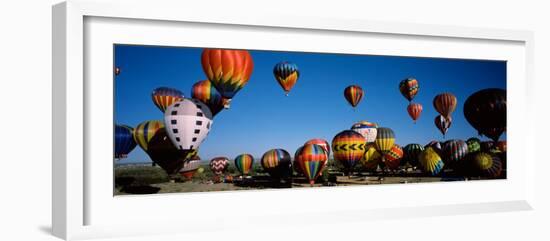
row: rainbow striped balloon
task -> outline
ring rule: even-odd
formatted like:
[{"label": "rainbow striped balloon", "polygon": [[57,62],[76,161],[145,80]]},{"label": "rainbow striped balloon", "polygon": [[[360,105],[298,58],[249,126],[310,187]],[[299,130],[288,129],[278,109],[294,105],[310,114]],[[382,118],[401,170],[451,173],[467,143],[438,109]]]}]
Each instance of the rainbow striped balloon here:
[{"label": "rainbow striped balloon", "polygon": [[300,166],[300,168],[308,179],[311,185],[313,185],[316,179],[320,174],[328,159],[325,150],[321,146],[313,144],[306,144],[300,150],[300,151],[296,157],[297,161]]},{"label": "rainbow striped balloon", "polygon": [[263,154],[261,161],[261,164],[264,170],[270,174],[270,176],[277,178],[286,178],[292,176],[292,166],[290,154],[286,150],[282,149],[272,149]]},{"label": "rainbow striped balloon", "polygon": [[252,58],[249,52],[245,50],[213,49],[204,49],[202,53],[201,60],[203,71],[211,82],[223,97],[230,99],[234,97],[234,95],[246,85],[252,73],[254,65]]},{"label": "rainbow striped balloon", "polygon": [[399,83],[399,89],[401,93],[408,101],[412,101],[412,100],[416,95],[418,93],[419,87],[418,81],[414,78],[406,78]]},{"label": "rainbow striped balloon", "polygon": [[330,145],[326,140],[319,138],[314,138],[316,139],[311,139],[307,141],[304,145],[311,144],[315,144],[320,146],[324,149],[326,154],[327,154],[327,159],[330,155],[331,150]]},{"label": "rainbow striped balloon", "polygon": [[152,93],[152,99],[154,104],[163,112],[165,112],[166,108],[172,104],[178,101],[181,101],[184,97],[182,92],[176,89],[171,88],[167,87],[161,87],[154,89]]},{"label": "rainbow striped balloon", "polygon": [[250,154],[245,153],[237,156],[234,161],[237,169],[242,175],[247,175],[251,172],[250,171],[252,168],[254,160],[254,157]]},{"label": "rainbow striped balloon", "polygon": [[211,83],[209,80],[204,80],[195,83],[192,87],[191,94],[192,92],[192,98],[196,99],[202,102],[208,106],[213,116],[214,116],[222,110],[227,102],[225,98],[224,99]]},{"label": "rainbow striped balloon", "polygon": [[366,146],[365,138],[360,134],[354,131],[350,130],[344,130],[335,136],[332,141],[332,146],[334,159],[340,162],[344,167],[347,171],[351,171],[358,161],[360,161],[364,154]]},{"label": "rainbow striped balloon", "polygon": [[446,142],[445,143],[443,150],[444,155],[446,164],[451,165],[449,166],[454,165],[458,162],[464,159],[464,158],[468,153],[468,145],[462,140],[450,140]]},{"label": "rainbow striped balloon", "polygon": [[164,128],[164,125],[162,121],[154,120],[150,120],[152,121],[146,121],[141,123],[135,128],[133,132],[133,136],[135,141],[143,150],[147,152],[148,150],[148,145],[152,138],[156,135],[159,130]]},{"label": "rainbow striped balloon", "polygon": [[355,85],[351,85],[351,86],[346,87],[344,91],[344,96],[349,103],[352,107],[356,107],[362,99],[364,94],[364,93],[363,89],[359,86]]}]

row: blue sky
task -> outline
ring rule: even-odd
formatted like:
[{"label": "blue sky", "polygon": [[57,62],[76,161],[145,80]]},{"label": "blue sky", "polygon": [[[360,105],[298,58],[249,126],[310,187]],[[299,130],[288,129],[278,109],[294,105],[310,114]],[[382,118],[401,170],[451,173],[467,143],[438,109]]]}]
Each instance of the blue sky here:
[{"label": "blue sky", "polygon": [[[465,139],[477,135],[477,131],[468,124],[463,114],[463,103],[469,95],[481,89],[493,87],[506,89],[506,62],[491,61],[357,55],[323,54],[294,52],[250,51],[255,65],[250,81],[232,100],[230,109],[222,111],[215,117],[211,131],[201,146],[199,154],[204,160],[219,156],[226,156],[232,159],[240,153],[250,153],[256,158],[260,158],[263,153],[272,148],[282,148],[292,153],[307,140],[313,138],[323,138],[330,142],[338,132],[350,128],[353,123],[362,120],[376,122],[380,126],[392,128],[396,135],[396,143],[403,145],[410,143],[425,144],[432,140],[444,140],[433,121],[437,113],[432,104],[433,97],[442,92],[453,92],[459,101],[453,116],[453,122],[445,139]],[[186,97],[190,97],[191,86],[197,81],[206,79],[201,67],[200,57],[202,48],[115,45],[115,65],[121,68],[121,74],[115,78],[115,123],[135,126],[145,120],[163,120],[163,114],[151,101],[151,92],[155,87],[166,86],[181,90]],[[398,91],[398,82],[407,77],[415,77],[419,82],[421,88],[414,101],[423,105],[424,110],[415,125],[406,112],[408,102]],[[297,64],[300,70],[300,79],[287,97],[273,76],[273,66],[281,61],[289,61]],[[365,92],[364,98],[355,110],[347,103],[343,95],[344,88],[352,84],[360,85]],[[137,146],[123,162],[150,162],[148,156]]]}]

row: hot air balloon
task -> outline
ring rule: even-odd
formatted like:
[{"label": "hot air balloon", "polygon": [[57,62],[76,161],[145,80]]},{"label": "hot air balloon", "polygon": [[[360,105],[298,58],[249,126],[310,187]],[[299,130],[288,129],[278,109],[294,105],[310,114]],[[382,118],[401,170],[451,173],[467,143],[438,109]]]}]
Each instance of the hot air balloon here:
[{"label": "hot air balloon", "polygon": [[441,142],[434,140],[431,141],[423,147],[426,147],[424,148],[430,147],[434,148],[434,150],[439,152],[440,151],[442,150],[442,146]]},{"label": "hot air balloon", "polygon": [[114,70],[115,76],[118,76],[121,72],[121,71],[120,67],[115,67]]},{"label": "hot air balloon", "polygon": [[194,99],[184,99],[171,105],[166,109],[164,122],[169,136],[174,146],[183,151],[194,150],[198,148],[199,146],[207,136],[210,130],[212,122],[212,116],[208,107],[203,103]]},{"label": "hot air balloon", "polygon": [[402,95],[410,102],[416,95],[418,93],[419,87],[418,81],[414,78],[406,78],[399,83],[399,89]]},{"label": "hot air balloon", "polygon": [[155,89],[154,89],[152,93],[152,99],[154,104],[163,112],[165,111],[167,107],[174,103],[174,102],[181,101],[184,97],[182,92],[176,89],[165,87],[160,87]]},{"label": "hot air balloon", "polygon": [[293,63],[288,62],[284,61],[286,62],[281,62],[275,65],[273,72],[276,79],[285,92],[287,96],[292,88],[294,86],[298,79],[300,74],[297,65]]},{"label": "hot air balloon", "polygon": [[444,161],[446,165],[451,166],[456,166],[457,163],[463,160],[468,153],[468,145],[462,140],[450,140],[445,143],[443,149]]},{"label": "hot air balloon", "polygon": [[483,89],[473,94],[467,98],[464,104],[464,115],[466,119],[478,132],[480,134],[487,136],[495,142],[498,140],[502,133],[506,131],[506,115],[507,111],[506,90],[502,89],[490,88],[492,89]]},{"label": "hot air balloon", "polygon": [[403,156],[403,149],[398,144],[394,144],[390,150],[384,154],[383,162],[387,168],[394,170],[398,168],[400,164],[400,162]]},{"label": "hot air balloon", "polygon": [[375,171],[377,168],[382,156],[380,154],[376,149],[373,143],[370,143],[366,145],[366,150],[360,162],[363,166],[365,168],[370,171]]},{"label": "hot air balloon", "polygon": [[[377,150],[383,155],[382,158],[384,159],[385,154],[390,151],[393,146],[394,146],[395,140],[395,136],[393,130],[389,128],[381,127],[377,129],[377,135],[376,139],[374,143]],[[384,162],[384,160],[381,161]]]},{"label": "hot air balloon", "polygon": [[254,157],[250,154],[245,153],[237,156],[234,161],[235,163],[236,168],[241,174],[246,176],[247,175],[251,172],[250,171],[252,168],[254,160]]},{"label": "hot air balloon", "polygon": [[350,130],[344,130],[336,135],[333,139],[332,144],[333,155],[334,159],[340,162],[344,166],[345,170],[349,174],[358,161],[360,161],[363,156],[366,149],[366,143],[364,137],[360,134],[354,131]]},{"label": "hot air balloon", "polygon": [[189,158],[196,154],[196,150],[187,152],[183,152],[181,151],[173,145],[168,136],[165,129],[161,127],[154,135],[149,141],[147,145],[147,149],[146,153],[150,156],[154,163],[158,164],[167,174],[172,175],[176,174],[182,168],[185,161]]},{"label": "hot air balloon", "polygon": [[485,176],[491,178],[495,178],[501,175],[502,169],[502,162],[497,156],[481,152],[479,153],[478,153],[473,157],[473,161],[474,167],[480,175]]},{"label": "hot air balloon", "polygon": [[115,143],[115,147],[114,156],[117,160],[118,159],[126,158],[129,152],[130,152],[136,147],[136,143],[133,137],[133,128],[130,127],[125,125],[115,125],[115,137],[114,135]]},{"label": "hot air balloon", "polygon": [[410,165],[414,167],[418,166],[419,162],[419,155],[423,150],[424,152],[424,148],[421,144],[412,143],[407,145],[403,148],[404,154],[404,158],[402,159]]},{"label": "hot air balloon", "polygon": [[441,115],[438,115],[434,120],[434,122],[437,128],[439,129],[445,139],[445,135],[449,128],[450,128],[452,121],[451,117],[447,118]]},{"label": "hot air balloon", "polygon": [[407,108],[407,110],[409,115],[413,120],[415,124],[418,118],[419,118],[421,113],[423,109],[422,105],[418,103],[410,103]]},{"label": "hot air balloon", "polygon": [[210,168],[213,173],[218,176],[223,174],[227,169],[229,165],[229,159],[226,157],[216,157],[210,160]]},{"label": "hot air balloon", "polygon": [[229,101],[234,97],[236,93],[244,87],[248,82],[254,66],[252,58],[249,52],[245,50],[212,49],[211,49],[205,49],[202,53],[201,61],[203,70],[207,77],[222,96],[228,100],[225,107],[229,107]]},{"label": "hot air balloon", "polygon": [[363,97],[364,93],[361,87],[356,85],[353,85],[346,87],[344,91],[344,96],[351,106],[355,108],[359,103]]},{"label": "hot air balloon", "polygon": [[292,165],[294,169],[297,173],[298,174],[303,174],[303,172],[300,167],[300,164],[298,162],[298,156],[301,151],[301,150],[303,147],[304,146],[300,146],[295,152],[294,156],[294,160],[292,161]]},{"label": "hot air balloon", "polygon": [[191,180],[193,176],[196,172],[200,166],[200,157],[197,155],[192,156],[190,159],[183,163],[183,167],[179,170],[179,174],[188,180]]},{"label": "hot air balloon", "polygon": [[431,147],[427,147],[424,151],[420,153],[419,158],[420,163],[424,171],[432,175],[436,175],[438,174],[443,170],[444,164],[441,158],[437,152]]},{"label": "hot air balloon", "polygon": [[164,129],[164,125],[163,122],[156,120],[152,120],[150,121],[146,121],[141,123],[137,126],[136,127],[133,132],[133,136],[136,143],[146,152],[148,151],[148,145],[150,141],[155,135],[159,130]]},{"label": "hot air balloon", "polygon": [[376,138],[378,125],[375,123],[370,122],[366,121],[361,121],[352,125],[351,130],[355,131],[359,133],[364,137],[366,142],[369,143],[374,142]]},{"label": "hot air balloon", "polygon": [[327,154],[327,157],[330,156],[331,149],[330,145],[326,140],[319,138],[313,138],[315,139],[311,139],[305,142],[304,145],[311,144],[315,144],[320,146],[324,149]]},{"label": "hot air balloon", "polygon": [[227,99],[223,98],[209,80],[204,80],[198,82],[194,84],[191,91],[193,100],[194,98],[202,102],[208,106],[212,114],[213,117],[222,110],[226,104]]},{"label": "hot air balloon", "polygon": [[272,149],[263,154],[261,161],[261,164],[264,170],[269,173],[269,175],[275,178],[285,179],[291,177],[292,173],[292,166],[290,154],[286,150],[280,149]]},{"label": "hot air balloon", "polygon": [[468,152],[470,153],[479,152],[481,149],[481,142],[478,138],[472,137],[467,140],[466,143],[468,147]]},{"label": "hot air balloon", "polygon": [[448,119],[450,119],[451,115],[454,111],[456,107],[457,103],[457,98],[451,93],[443,93],[438,95],[434,98],[433,103],[434,107],[439,114]]},{"label": "hot air balloon", "polygon": [[306,144],[300,150],[297,154],[296,158],[299,165],[303,173],[308,179],[311,185],[313,186],[314,182],[321,172],[326,163],[328,159],[326,154],[325,149],[318,145],[314,144]]}]

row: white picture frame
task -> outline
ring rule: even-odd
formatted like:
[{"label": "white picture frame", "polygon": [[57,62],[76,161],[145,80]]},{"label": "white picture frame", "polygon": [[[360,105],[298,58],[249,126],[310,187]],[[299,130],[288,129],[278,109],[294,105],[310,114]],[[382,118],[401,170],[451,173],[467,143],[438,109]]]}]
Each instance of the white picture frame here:
[{"label": "white picture frame", "polygon": [[[294,216],[307,217],[322,223],[327,214],[344,221],[489,212],[533,209],[534,198],[534,140],[531,104],[533,64],[533,33],[526,31],[488,29],[400,23],[360,21],[345,19],[321,19],[293,17],[276,14],[266,15],[205,15],[182,2],[136,2],[119,1],[99,2],[74,0],[53,6],[53,170],[52,218],[53,234],[64,239],[78,239],[146,234],[162,234],[184,232],[200,232],[208,222],[209,228],[229,228],[248,218],[262,218],[262,224],[296,225],[301,222],[288,217]],[[98,125],[112,124],[112,111],[100,112],[101,106],[112,105],[112,99],[90,102],[111,93],[104,90],[109,83],[97,81],[92,83],[86,80],[112,75],[112,58],[107,60],[106,45],[121,41],[137,41],[142,44],[150,44],[179,46],[182,38],[190,46],[217,46],[219,42],[187,38],[190,31],[210,31],[210,35],[218,31],[239,31],[259,40],[267,36],[292,35],[297,38],[328,38],[321,44],[290,44],[282,39],[280,44],[266,47],[265,41],[244,43],[226,42],[224,47],[350,53],[435,57],[509,60],[508,79],[508,122],[509,168],[516,171],[510,172],[507,180],[469,183],[452,183],[409,185],[387,185],[372,187],[323,188],[315,190],[282,190],[112,197],[112,180],[99,180],[97,175],[112,177],[112,163],[98,164],[89,159],[109,151],[96,148],[108,133],[95,132]],[[229,210],[219,213],[207,213],[208,218],[201,218],[198,211],[185,214],[198,216],[191,222],[180,221],[176,224],[166,214],[179,205],[206,207],[218,199],[238,203],[243,200],[252,200],[255,210],[259,210],[258,201],[266,200],[322,198],[337,202],[340,198],[362,195],[379,198],[363,201],[364,206],[350,204],[344,207],[315,204],[308,209],[298,210],[289,203],[280,205],[273,209],[244,214]],[[352,43],[345,50],[330,43],[346,38],[351,42],[369,40],[377,49],[354,48]],[[142,212],[140,218],[129,214],[145,205],[156,207]],[[440,192],[447,192],[439,201],[429,198]],[[100,69],[109,65],[105,72],[99,70],[92,75],[87,68]],[[160,35],[137,33],[140,28]],[[513,159],[520,157],[519,153],[525,153],[520,165]],[[392,199],[401,195],[411,197],[410,200]],[[435,48],[414,48],[428,43]],[[93,57],[89,60],[90,51],[93,47]],[[228,215],[235,221],[227,222]],[[519,132],[519,126],[528,126]],[[89,139],[90,132],[95,136]]]}]

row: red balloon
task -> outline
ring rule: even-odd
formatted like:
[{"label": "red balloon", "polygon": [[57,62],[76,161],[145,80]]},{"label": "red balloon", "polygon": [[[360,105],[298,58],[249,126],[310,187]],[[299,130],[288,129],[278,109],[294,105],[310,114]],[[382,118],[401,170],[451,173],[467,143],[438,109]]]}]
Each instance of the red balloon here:
[{"label": "red balloon", "polygon": [[413,120],[415,124],[418,118],[419,118],[421,113],[423,109],[422,105],[418,103],[410,103],[407,108],[407,110],[409,115]]}]

